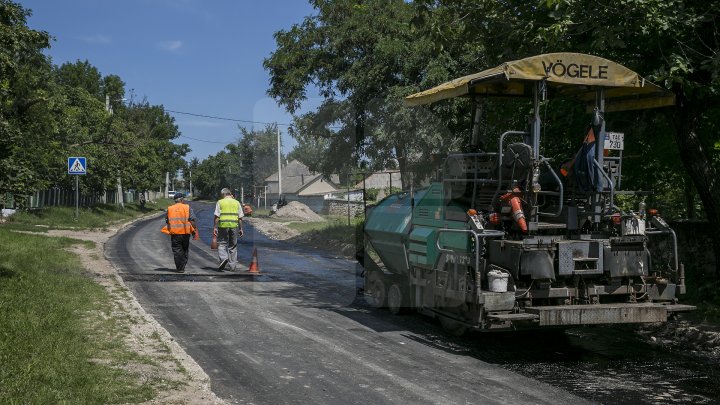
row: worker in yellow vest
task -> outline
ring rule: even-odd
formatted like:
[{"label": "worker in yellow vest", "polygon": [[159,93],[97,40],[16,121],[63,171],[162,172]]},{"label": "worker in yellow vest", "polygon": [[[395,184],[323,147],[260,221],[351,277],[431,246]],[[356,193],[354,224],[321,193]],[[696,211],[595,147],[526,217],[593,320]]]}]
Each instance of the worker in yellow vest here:
[{"label": "worker in yellow vest", "polygon": [[232,193],[228,188],[223,188],[221,191],[222,198],[217,202],[214,214],[214,233],[217,237],[218,247],[218,252],[220,263],[218,268],[221,272],[226,267],[232,271],[236,270],[237,262],[237,246],[238,240],[243,234],[242,224],[243,210],[241,204],[233,198]]},{"label": "worker in yellow vest", "polygon": [[178,272],[184,272],[188,259],[190,235],[195,232],[195,216],[190,206],[184,202],[184,196],[181,192],[174,195],[175,205],[168,207],[166,219],[167,228],[171,237],[171,246],[174,258],[175,265]]}]

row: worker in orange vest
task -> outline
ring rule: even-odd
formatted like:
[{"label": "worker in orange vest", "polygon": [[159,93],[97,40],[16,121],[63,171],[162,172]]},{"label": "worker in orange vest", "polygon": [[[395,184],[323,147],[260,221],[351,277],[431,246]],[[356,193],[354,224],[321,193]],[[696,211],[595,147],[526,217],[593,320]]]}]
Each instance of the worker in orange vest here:
[{"label": "worker in orange vest", "polygon": [[176,203],[168,208],[167,212],[166,221],[168,230],[171,237],[171,246],[177,271],[183,273],[188,260],[190,237],[194,233],[196,228],[194,212],[190,206],[184,202],[184,195],[181,193],[176,193],[174,199]]}]

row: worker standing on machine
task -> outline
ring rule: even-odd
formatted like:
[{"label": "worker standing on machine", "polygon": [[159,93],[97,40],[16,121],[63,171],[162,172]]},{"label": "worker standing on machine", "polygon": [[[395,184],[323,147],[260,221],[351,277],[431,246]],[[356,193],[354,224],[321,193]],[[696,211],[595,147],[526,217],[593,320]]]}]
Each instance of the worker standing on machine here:
[{"label": "worker standing on machine", "polygon": [[190,206],[184,202],[184,196],[181,192],[174,195],[175,205],[168,207],[166,219],[167,227],[169,233],[171,237],[171,245],[177,272],[184,273],[188,259],[190,235],[195,233],[195,216]]},{"label": "worker standing on machine", "polygon": [[218,270],[222,271],[227,266],[231,271],[235,270],[237,263],[237,246],[238,240],[243,234],[242,224],[243,210],[241,204],[233,198],[232,192],[227,188],[223,188],[221,191],[222,198],[217,202],[214,215],[214,233],[217,237],[218,245],[218,252],[220,263]]}]

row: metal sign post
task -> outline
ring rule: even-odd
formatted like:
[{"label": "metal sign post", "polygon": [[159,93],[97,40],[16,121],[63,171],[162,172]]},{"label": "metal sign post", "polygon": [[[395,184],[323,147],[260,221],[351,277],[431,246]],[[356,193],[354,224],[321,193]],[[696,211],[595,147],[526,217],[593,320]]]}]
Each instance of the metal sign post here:
[{"label": "metal sign post", "polygon": [[86,175],[87,170],[86,159],[85,157],[69,157],[67,162],[68,174],[71,175],[75,175],[76,182],[75,186],[76,196],[75,200],[76,204],[76,212],[75,219],[77,220],[79,217],[79,175]]},{"label": "metal sign post", "polygon": [[75,198],[76,206],[76,212],[75,219],[77,220],[79,217],[79,177],[77,176],[75,176],[76,181],[75,188],[76,194]]}]

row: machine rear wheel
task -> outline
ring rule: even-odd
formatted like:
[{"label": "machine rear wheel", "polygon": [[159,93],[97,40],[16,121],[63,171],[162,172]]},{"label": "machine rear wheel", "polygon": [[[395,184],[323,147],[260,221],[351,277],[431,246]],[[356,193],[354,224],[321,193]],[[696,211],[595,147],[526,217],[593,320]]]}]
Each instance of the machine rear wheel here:
[{"label": "machine rear wheel", "polygon": [[401,314],[406,310],[407,306],[407,299],[406,294],[403,293],[403,289],[397,283],[393,283],[388,290],[387,304],[390,312],[394,314]]},{"label": "machine rear wheel", "polygon": [[373,271],[369,273],[364,293],[365,301],[371,306],[375,308],[382,308],[386,306],[387,296],[387,291],[385,283],[382,276],[379,272]]}]

